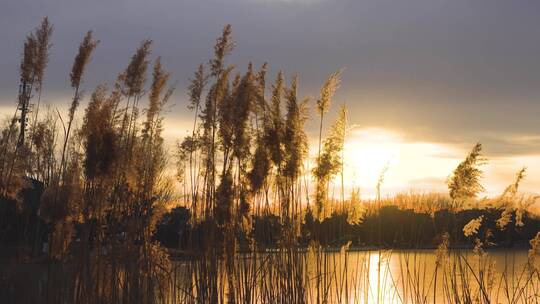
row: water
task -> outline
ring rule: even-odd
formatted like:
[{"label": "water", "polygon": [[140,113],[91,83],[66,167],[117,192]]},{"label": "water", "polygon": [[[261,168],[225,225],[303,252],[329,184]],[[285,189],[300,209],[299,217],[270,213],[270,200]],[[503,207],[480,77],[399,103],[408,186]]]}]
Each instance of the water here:
[{"label": "water", "polygon": [[[434,250],[395,250],[393,251],[351,251],[347,252],[303,253],[295,257],[277,254],[245,255],[236,260],[236,271],[232,272],[226,270],[226,266],[222,265],[217,279],[218,285],[228,286],[226,273],[233,273],[234,280],[242,281],[234,286],[235,296],[238,300],[249,298],[251,303],[287,303],[299,301],[296,297],[283,296],[283,293],[303,293],[302,298],[311,303],[327,302],[332,303],[443,303],[475,301],[482,303],[525,303],[540,299],[536,297],[538,289],[538,277],[532,277],[527,266],[528,256],[527,250],[492,250],[484,255],[477,255],[471,250],[450,251],[445,261],[438,264]],[[188,281],[193,272],[193,266],[185,262],[175,262],[175,271],[179,279]],[[172,303],[186,301],[181,292],[170,298]],[[224,286],[219,294],[224,302],[230,289]],[[192,295],[197,294],[197,288],[190,289],[186,283],[186,291]],[[191,284],[196,284],[196,279],[192,279]]]},{"label": "water", "polygon": [[[317,251],[290,253],[263,253],[239,255],[234,261],[233,270],[222,259],[214,269],[200,260],[173,260],[166,296],[158,301],[169,303],[205,303],[217,301],[226,304],[228,296],[235,296],[236,302],[255,303],[294,303],[298,302],[321,303],[460,303],[469,301],[483,303],[534,303],[540,299],[540,276],[529,267],[527,250],[490,250],[484,255],[475,254],[472,250],[451,250],[444,262],[439,263],[434,250],[395,250],[391,251],[343,251],[331,252]],[[14,303],[42,303],[46,282],[46,264],[0,264],[0,296]],[[64,273],[62,286],[69,286],[70,280],[68,274]],[[68,300],[70,292],[66,290],[63,294]]]}]

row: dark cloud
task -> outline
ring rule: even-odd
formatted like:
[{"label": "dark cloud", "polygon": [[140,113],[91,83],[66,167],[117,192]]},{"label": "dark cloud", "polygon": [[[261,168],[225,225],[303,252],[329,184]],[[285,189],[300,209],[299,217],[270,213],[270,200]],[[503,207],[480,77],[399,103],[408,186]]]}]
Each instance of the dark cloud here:
[{"label": "dark cloud", "polygon": [[527,154],[540,153],[539,140],[514,140],[539,136],[537,119],[540,113],[540,34],[540,3],[535,1],[480,0],[423,0],[401,1],[379,0],[147,0],[87,1],[60,0],[7,0],[2,3],[0,11],[0,106],[13,102],[18,82],[17,69],[23,38],[47,14],[56,27],[50,64],[45,80],[45,94],[60,96],[67,93],[69,71],[78,43],[89,28],[102,41],[88,70],[85,86],[89,91],[100,82],[111,82],[127,63],[131,54],[141,39],[150,38],[154,40],[154,55],[161,55],[164,63],[178,81],[179,89],[175,97],[176,108],[168,115],[174,119],[186,119],[184,89],[191,74],[199,62],[206,62],[211,55],[213,43],[225,23],[232,23],[237,47],[231,59],[242,70],[249,60],[259,65],[268,60],[273,74],[280,69],[301,75],[302,94],[314,96],[326,75],[341,67],[346,67],[343,83],[336,102],[347,102],[350,108],[351,122],[363,126],[377,126],[399,130],[411,140],[446,142],[467,145],[480,140],[493,155]]}]

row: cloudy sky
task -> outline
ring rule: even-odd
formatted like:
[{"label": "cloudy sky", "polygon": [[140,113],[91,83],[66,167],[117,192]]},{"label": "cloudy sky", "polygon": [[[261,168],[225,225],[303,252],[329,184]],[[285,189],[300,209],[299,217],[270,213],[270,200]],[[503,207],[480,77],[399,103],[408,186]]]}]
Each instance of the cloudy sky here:
[{"label": "cloudy sky", "polygon": [[[188,79],[198,64],[211,58],[213,44],[224,24],[231,23],[237,47],[229,60],[243,71],[250,60],[257,65],[269,61],[271,75],[282,69],[287,75],[300,74],[301,94],[316,99],[319,87],[329,73],[345,66],[342,85],[328,120],[333,120],[338,104],[346,103],[350,110],[350,122],[354,127],[349,136],[346,159],[350,184],[361,187],[371,194],[379,171],[389,163],[386,185],[388,193],[407,189],[444,190],[444,180],[476,141],[482,142],[490,162],[484,169],[487,194],[494,194],[502,190],[523,165],[529,168],[528,178],[524,184],[525,191],[536,191],[540,182],[540,1],[478,0],[211,0],[96,0],[92,1],[60,0],[4,0],[0,6],[0,113],[5,117],[14,110],[18,84],[18,65],[24,36],[38,24],[43,16],[49,16],[55,27],[50,61],[45,78],[43,102],[62,108],[68,103],[69,89],[68,76],[77,47],[85,32],[91,28],[101,42],[87,71],[84,87],[88,92],[101,82],[111,82],[124,67],[141,39],[149,38],[154,41],[153,56],[160,55],[179,87],[173,99],[175,105],[168,114],[166,135],[169,143],[187,134],[192,114],[187,111],[185,89]],[[316,120],[309,123],[309,136],[316,138]]]}]

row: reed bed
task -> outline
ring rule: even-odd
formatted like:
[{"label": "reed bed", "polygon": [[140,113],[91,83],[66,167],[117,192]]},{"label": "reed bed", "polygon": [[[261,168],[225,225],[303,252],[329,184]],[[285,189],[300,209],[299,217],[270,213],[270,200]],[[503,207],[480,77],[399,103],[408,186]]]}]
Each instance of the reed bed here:
[{"label": "reed bed", "polygon": [[[493,261],[493,225],[501,231],[522,230],[538,197],[518,194],[518,188],[526,169],[519,170],[515,181],[498,197],[479,201],[478,196],[482,191],[482,145],[477,143],[448,179],[448,194],[410,193],[384,199],[381,194],[387,167],[383,169],[377,182],[375,200],[361,200],[357,189],[346,195],[343,152],[349,129],[346,106],[340,108],[338,117],[325,134],[324,121],[339,85],[343,69],[331,74],[322,86],[315,104],[319,122],[319,141],[317,157],[311,161],[305,125],[310,117],[309,99],[298,96],[299,77],[278,72],[272,84],[267,80],[268,64],[256,68],[251,62],[243,72],[226,60],[235,46],[230,25],[226,25],[215,43],[213,58],[198,67],[188,87],[189,109],[194,111],[192,134],[179,141],[175,150],[176,172],[173,176],[163,136],[163,117],[175,88],[168,85],[170,78],[159,57],[150,60],[152,41],[143,39],[112,86],[98,85],[91,93],[79,127],[77,110],[83,98],[84,72],[99,44],[90,30],[82,39],[70,76],[73,94],[67,114],[52,110],[44,115],[28,115],[35,90],[40,98],[53,28],[48,19],[26,37],[21,61],[19,102],[12,120],[7,122],[0,133],[0,244],[17,246],[27,253],[8,257],[19,262],[0,270],[0,298],[9,302],[46,303],[469,303],[537,303],[540,280],[537,263],[540,252],[540,233],[530,241],[530,251],[518,258],[513,250],[504,256],[502,268]],[[436,250],[393,251],[387,239],[400,229],[382,222],[382,212],[405,209],[421,212],[423,223],[433,223],[437,214],[454,218],[453,225],[437,231]],[[178,248],[167,248],[156,240],[156,229],[169,210],[180,204],[189,210],[186,224],[173,227]],[[375,221],[368,237],[376,250],[352,251],[351,241],[343,236],[345,223],[357,225],[365,220]],[[458,213],[480,204],[493,208],[501,218],[493,219],[480,215],[463,224],[457,220]],[[16,267],[30,260],[38,265],[30,276],[39,278],[33,292],[25,292],[25,278]],[[423,232],[414,230],[408,246],[417,249]],[[333,195],[330,184],[340,185],[340,195]],[[465,243],[473,249],[463,250],[451,249],[455,242],[457,248]],[[182,252],[180,260],[171,258],[172,249]],[[151,61],[151,81],[146,80]],[[330,222],[333,216],[346,220]]]}]

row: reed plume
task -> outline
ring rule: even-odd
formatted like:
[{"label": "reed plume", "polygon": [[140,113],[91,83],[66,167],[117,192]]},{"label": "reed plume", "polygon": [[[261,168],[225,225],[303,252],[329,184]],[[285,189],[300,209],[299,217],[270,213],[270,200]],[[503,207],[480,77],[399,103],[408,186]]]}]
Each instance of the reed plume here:
[{"label": "reed plume", "polygon": [[80,85],[84,71],[87,65],[90,60],[92,53],[99,44],[99,40],[94,40],[92,35],[92,31],[88,31],[80,44],[78,53],[75,58],[70,75],[71,85],[72,89],[77,89]]},{"label": "reed plume", "polygon": [[322,139],[323,119],[324,115],[328,112],[333,97],[335,93],[339,87],[341,80],[341,76],[342,70],[338,70],[329,76],[322,87],[321,87],[319,100],[318,98],[316,104],[317,111],[320,117],[319,132],[319,150],[318,154],[320,158]]},{"label": "reed plume", "polygon": [[225,65],[224,60],[227,55],[231,52],[234,47],[234,43],[232,39],[232,25],[228,24],[224,26],[221,37],[218,38],[214,47],[214,51],[215,57],[210,61],[211,75],[214,77],[218,77],[224,69]]},{"label": "reed plume", "polygon": [[124,73],[122,78],[125,89],[124,94],[127,96],[136,96],[142,94],[144,88],[144,84],[146,80],[145,74],[148,66],[148,60],[147,58],[150,53],[152,41],[150,40],[143,40],[133,56],[132,56],[129,64]]},{"label": "reed plume", "polygon": [[467,199],[476,197],[476,195],[484,189],[480,182],[484,172],[478,167],[486,163],[486,159],[481,155],[482,147],[481,143],[477,143],[466,157],[453,172],[447,182],[451,199],[452,199],[455,207],[460,207]]},{"label": "reed plume", "polygon": [[47,17],[44,17],[41,24],[35,31],[36,49],[34,63],[34,69],[36,85],[36,90],[41,91],[44,75],[45,70],[48,64],[49,58],[49,51],[52,46],[50,41],[54,28]]},{"label": "reed plume", "polygon": [[342,170],[343,170],[343,153],[346,131],[346,113],[346,109],[344,106],[339,114],[338,118],[332,127],[330,134],[324,141],[323,149],[316,161],[316,166],[312,172],[316,182],[316,193],[315,197],[316,211],[317,218],[321,220],[325,217],[326,213],[328,194],[328,185],[334,176]]},{"label": "reed plume", "polygon": [[65,162],[66,151],[75,114],[75,112],[80,102],[80,85],[85,68],[91,57],[92,53],[100,41],[93,40],[92,31],[88,31],[80,45],[78,52],[74,60],[71,73],[70,72],[71,85],[74,90],[74,96],[69,108],[67,129],[65,129],[65,136],[62,150],[61,167],[61,175],[63,173]]},{"label": "reed plume", "polygon": [[33,84],[34,80],[35,73],[36,47],[37,44],[35,35],[32,33],[27,36],[24,44],[23,53],[22,59],[20,65],[20,72],[21,82],[25,84],[29,85]]}]

